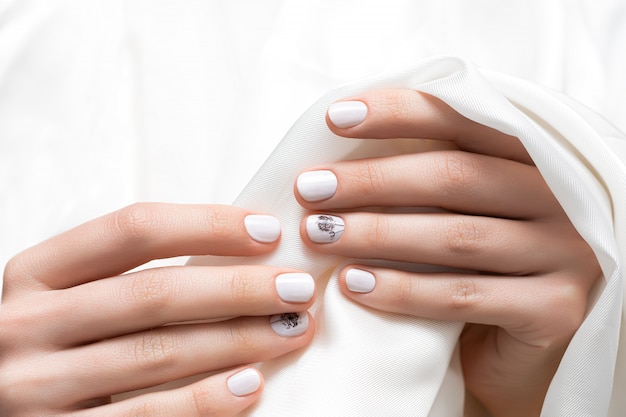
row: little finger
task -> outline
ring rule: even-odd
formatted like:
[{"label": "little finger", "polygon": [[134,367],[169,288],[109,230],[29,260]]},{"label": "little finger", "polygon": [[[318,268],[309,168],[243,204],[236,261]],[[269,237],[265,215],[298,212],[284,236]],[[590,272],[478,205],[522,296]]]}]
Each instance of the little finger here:
[{"label": "little finger", "polygon": [[501,327],[516,339],[530,345],[543,347],[558,344],[570,338],[583,320],[587,304],[587,298],[591,282],[574,275],[558,275],[523,277],[511,277],[445,273],[415,273],[368,266],[348,266],[341,272],[340,283],[342,291],[350,298],[359,303],[379,310],[438,320],[459,321]]},{"label": "little finger", "polygon": [[241,412],[259,399],[263,388],[263,378],[258,370],[249,367],[234,370],[211,376],[193,384],[174,390],[146,394],[119,402],[100,407],[87,410],[72,412],[66,417],[169,417],[173,416],[182,417],[234,416]]}]

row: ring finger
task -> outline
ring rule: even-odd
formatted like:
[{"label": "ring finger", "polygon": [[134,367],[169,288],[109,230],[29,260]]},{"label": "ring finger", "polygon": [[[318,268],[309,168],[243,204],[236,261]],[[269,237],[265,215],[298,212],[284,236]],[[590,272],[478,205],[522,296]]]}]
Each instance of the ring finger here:
[{"label": "ring finger", "polygon": [[[73,404],[118,393],[155,386],[165,382],[243,364],[267,360],[284,354],[305,345],[312,338],[314,326],[307,312],[264,317],[251,317],[232,319],[216,323],[204,324],[175,325],[112,339],[56,353],[55,365],[45,367],[46,375],[57,375],[52,379],[64,382],[51,385],[48,397],[67,404],[58,404],[62,407],[69,407]],[[72,377],[61,378],[68,363],[73,365]],[[45,379],[45,375],[38,375],[39,380]],[[72,397],[79,392],[80,398]]]},{"label": "ring finger", "polygon": [[[584,315],[588,291],[594,281],[589,279],[583,279],[583,274],[569,273],[551,274],[539,276],[511,277],[448,273],[417,273],[366,266],[348,266],[341,272],[340,283],[343,292],[349,297],[364,305],[381,310],[431,319],[459,321],[497,326],[505,329],[517,339],[533,345],[543,345],[568,338],[579,325]],[[545,311],[551,311],[550,321],[546,321]]]},{"label": "ring finger", "polygon": [[550,223],[522,221],[447,213],[389,214],[358,212],[335,214],[311,214],[304,219],[301,225],[301,234],[305,243],[317,252],[326,253],[364,259],[382,259],[396,261],[437,265],[506,274],[523,275],[553,270],[558,267],[579,263],[572,255],[580,252],[562,243],[571,241],[573,246],[581,239],[565,239],[564,234],[571,233],[574,238],[576,231],[571,227],[565,227],[559,222]]}]

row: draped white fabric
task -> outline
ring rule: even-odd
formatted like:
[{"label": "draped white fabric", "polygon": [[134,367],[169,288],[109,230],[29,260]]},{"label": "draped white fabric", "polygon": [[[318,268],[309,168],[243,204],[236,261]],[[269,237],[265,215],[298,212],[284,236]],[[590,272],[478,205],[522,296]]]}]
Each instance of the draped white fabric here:
[{"label": "draped white fabric", "polygon": [[[102,0],[0,0],[0,223],[0,261],[2,265],[18,250],[88,219],[138,200],[179,202],[230,203],[269,155],[268,159],[236,203],[276,213],[283,219],[285,232],[279,253],[267,261],[298,266],[311,271],[324,289],[316,307],[320,329],[312,346],[300,353],[261,366],[269,382],[263,401],[250,415],[413,415],[460,416],[462,386],[453,351],[460,324],[433,322],[372,312],[346,301],[337,290],[332,272],[344,260],[318,257],[301,249],[295,224],[301,213],[290,196],[295,172],[319,161],[420,150],[403,144],[362,143],[331,137],[322,122],[328,102],[375,85],[417,88],[440,97],[470,118],[520,136],[580,233],[592,244],[606,275],[594,294],[593,307],[565,356],[549,392],[544,416],[622,416],[626,407],[625,336],[619,341],[624,251],[624,197],[626,146],[620,133],[593,112],[567,97],[574,98],[626,130],[626,8],[621,0],[530,0],[522,2],[443,0],[312,0],[308,1]],[[456,54],[492,72],[452,58],[420,63],[426,56]],[[273,154],[269,154],[299,115],[329,90],[294,126]],[[390,74],[335,89],[337,85],[377,73]],[[321,379],[322,369],[335,374]],[[565,95],[537,87],[543,84]]]},{"label": "draped white fabric", "polygon": [[[238,199],[236,204],[274,214],[282,221],[283,236],[279,250],[271,255],[252,259],[226,259],[226,263],[258,263],[289,266],[309,271],[317,278],[323,298],[317,305],[317,335],[311,346],[301,352],[261,365],[268,382],[261,404],[249,415],[272,416],[453,415],[461,415],[463,392],[458,367],[449,366],[461,324],[433,322],[403,316],[378,313],[356,306],[341,295],[336,284],[337,259],[313,254],[300,241],[299,226],[303,213],[292,193],[294,179],[303,168],[337,160],[394,152],[392,144],[380,141],[342,139],[332,134],[325,124],[325,110],[334,101],[371,88],[411,88],[437,96],[467,117],[520,138],[579,232],[593,247],[605,275],[592,309],[569,347],[548,394],[544,408],[545,416],[593,416],[608,415],[612,384],[618,345],[623,292],[623,273],[621,261],[626,254],[626,226],[620,214],[626,212],[626,166],[620,159],[626,140],[615,128],[571,100],[518,79],[491,72],[481,72],[466,62],[453,58],[441,58],[426,62],[408,71],[363,81],[332,91],[310,108],[293,127]],[[194,264],[222,262],[214,258],[193,258]],[[615,410],[624,410],[621,395],[614,395]],[[437,395],[443,388],[447,401],[436,402]]]}]

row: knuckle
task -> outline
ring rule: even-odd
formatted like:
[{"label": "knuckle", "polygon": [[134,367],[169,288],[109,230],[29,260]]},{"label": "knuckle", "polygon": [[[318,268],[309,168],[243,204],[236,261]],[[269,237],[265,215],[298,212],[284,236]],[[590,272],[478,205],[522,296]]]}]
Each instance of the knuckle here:
[{"label": "knuckle", "polygon": [[471,216],[456,216],[447,221],[445,225],[445,240],[444,245],[446,250],[450,253],[457,255],[472,255],[480,252],[487,238],[486,232],[479,227]]},{"label": "knuckle", "polygon": [[443,152],[443,163],[437,163],[439,178],[441,185],[441,190],[450,195],[455,195],[470,191],[480,182],[481,175],[479,167],[476,160],[476,156],[463,152],[457,151]]},{"label": "knuckle", "polygon": [[42,407],[46,400],[42,395],[43,393],[50,392],[50,386],[51,380],[43,371],[41,375],[33,375],[31,371],[33,363],[27,363],[22,360],[17,360],[9,365],[3,365],[0,369],[0,415],[5,415],[6,410],[11,410],[14,414],[7,413],[6,415],[11,415],[22,416],[31,415],[37,408]]},{"label": "knuckle", "polygon": [[386,188],[385,181],[385,176],[381,165],[373,160],[369,160],[365,159],[358,162],[357,168],[354,174],[354,180],[358,185],[357,189],[365,195],[378,195]]},{"label": "knuckle", "polygon": [[[16,339],[20,338],[21,333],[20,329],[24,328],[23,320],[10,312],[6,306],[0,306],[0,352],[6,352],[12,344],[11,342]],[[2,365],[2,355],[0,355],[0,365]]]},{"label": "knuckle", "polygon": [[447,287],[446,301],[447,299],[450,306],[456,310],[466,310],[473,309],[477,305],[481,298],[478,287],[475,281],[468,277],[463,277],[461,278],[455,278],[450,281]]},{"label": "knuckle", "polygon": [[137,368],[141,370],[147,370],[149,371],[170,369],[176,366],[178,359],[177,353],[180,350],[177,341],[175,337],[161,330],[151,331],[139,336],[134,345],[134,356]]},{"label": "knuckle", "polygon": [[14,280],[14,279],[22,274],[24,270],[22,264],[19,260],[20,258],[16,256],[10,259],[6,264],[4,268],[3,275],[3,280],[5,284],[9,282]]},{"label": "knuckle", "polygon": [[19,349],[20,344],[32,341],[26,329],[32,329],[32,322],[23,316],[17,316],[13,314],[4,314],[7,312],[0,310],[0,314],[3,316],[0,320],[0,353],[0,365],[1,367],[5,359],[5,358],[9,356],[9,352],[13,352],[15,349]]},{"label": "knuckle", "polygon": [[146,314],[159,314],[161,310],[168,306],[174,298],[174,279],[166,276],[162,270],[152,269],[129,277],[126,285],[122,285],[122,293],[121,298],[127,300],[128,304],[132,305],[134,309]]},{"label": "knuckle", "polygon": [[390,225],[388,219],[384,216],[373,214],[368,219],[369,225],[366,230],[364,242],[368,248],[378,248],[386,246],[390,236]]},{"label": "knuckle", "polygon": [[[56,301],[50,297],[39,297],[40,294],[36,294],[25,302],[20,299],[20,303],[7,303],[0,306],[0,364],[3,358],[2,353],[6,354],[15,350],[25,352],[29,347],[36,348],[47,342],[41,334],[42,327],[40,323],[48,323],[52,319],[58,319],[69,316],[70,310],[65,304]],[[24,305],[29,305],[28,309],[23,308]]]},{"label": "knuckle", "polygon": [[156,212],[154,206],[147,203],[135,203],[116,212],[113,217],[113,225],[115,229],[124,240],[133,241],[143,241],[147,236],[158,224]]},{"label": "knuckle", "polygon": [[248,274],[245,270],[238,270],[233,272],[229,278],[230,280],[230,298],[235,304],[240,303],[253,303],[261,298],[261,280],[255,279]]},{"label": "knuckle", "polygon": [[567,283],[556,286],[552,291],[547,302],[548,310],[553,318],[552,322],[554,326],[553,335],[557,341],[570,338],[577,330],[583,322],[587,307],[587,296],[586,292],[581,290],[580,286],[573,283]]},{"label": "knuckle", "polygon": [[18,286],[32,276],[31,272],[35,266],[30,262],[28,257],[22,254],[18,254],[9,260],[5,265],[3,272],[4,291],[5,295],[14,287]]},{"label": "knuckle", "polygon": [[541,306],[528,314],[526,326],[532,326],[534,337],[533,345],[547,350],[560,349],[567,344],[583,322],[587,308],[587,293],[578,282],[571,281],[558,280],[550,286],[541,286]]},{"label": "knuckle", "polygon": [[391,291],[393,303],[398,305],[402,307],[408,307],[412,306],[415,302],[417,293],[416,282],[410,278],[406,279],[399,278],[401,279],[389,280],[388,283]]},{"label": "knuckle", "polygon": [[225,240],[234,234],[233,226],[242,220],[235,217],[237,216],[230,210],[224,210],[219,207],[214,207],[206,211],[206,222],[207,228],[212,239],[219,240]]},{"label": "knuckle", "polygon": [[567,255],[569,256],[569,260],[568,264],[572,266],[572,271],[577,274],[582,281],[586,282],[589,286],[593,285],[602,274],[602,270],[597,256],[587,242],[581,238],[578,232],[574,231],[572,235],[568,240],[568,243],[572,244],[573,248],[568,248]]},{"label": "knuckle", "polygon": [[378,105],[385,109],[387,113],[386,117],[390,119],[394,122],[401,122],[411,118],[412,115],[415,110],[414,97],[403,90],[389,90],[378,97]]},{"label": "knuckle", "polygon": [[229,329],[230,344],[237,349],[238,354],[242,357],[249,357],[252,353],[260,351],[260,347],[258,341],[255,339],[254,334],[247,329],[241,326],[237,325],[232,325]]},{"label": "knuckle", "polygon": [[13,379],[10,373],[6,371],[6,366],[2,365],[0,368],[0,411],[10,408],[14,401],[19,401],[20,395],[15,391],[18,386],[18,382]]},{"label": "knuckle", "polygon": [[214,390],[204,384],[199,384],[191,387],[191,394],[193,405],[195,412],[198,417],[207,417],[217,415],[215,400],[216,395]]}]

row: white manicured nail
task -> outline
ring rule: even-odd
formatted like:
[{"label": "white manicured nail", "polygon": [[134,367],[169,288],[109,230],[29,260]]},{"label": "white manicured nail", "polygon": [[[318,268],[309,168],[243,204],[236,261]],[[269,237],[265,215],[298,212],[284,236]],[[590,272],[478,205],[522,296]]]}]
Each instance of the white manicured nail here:
[{"label": "white manicured nail", "polygon": [[367,115],[367,106],[362,101],[345,101],[341,102],[337,102],[328,107],[327,112],[330,120],[337,128],[346,128],[353,127],[363,122]]},{"label": "white manicured nail", "polygon": [[275,280],[276,289],[279,296],[284,302],[293,302],[297,303],[308,302],[313,296],[315,289],[314,281],[311,275],[304,273],[286,273],[277,276]]},{"label": "white manicured nail", "polygon": [[245,396],[257,391],[260,387],[261,383],[261,378],[257,370],[248,368],[229,377],[227,381],[227,385],[232,394],[238,397]]},{"label": "white manicured nail", "polygon": [[337,178],[333,172],[328,170],[319,170],[317,171],[311,171],[300,174],[297,179],[296,185],[298,192],[303,199],[310,202],[320,201],[331,197],[335,194],[337,187]]},{"label": "white manicured nail", "polygon": [[330,215],[318,215],[310,215],[306,221],[306,229],[308,237],[312,242],[319,243],[330,243],[338,240],[343,233],[345,225],[343,219],[339,217]]},{"label": "white manicured nail", "polygon": [[369,293],[375,288],[376,282],[374,275],[370,272],[358,269],[351,269],[347,271],[345,279],[346,285],[350,291],[360,293]]},{"label": "white manicured nail", "polygon": [[278,219],[272,216],[266,215],[249,215],[245,217],[244,222],[247,232],[253,240],[263,243],[270,243],[276,241],[280,235],[281,231],[280,223]]},{"label": "white manicured nail", "polygon": [[273,330],[279,335],[285,337],[292,337],[302,335],[307,330],[309,322],[308,313],[306,312],[299,313],[286,313],[270,316],[270,324]]}]

